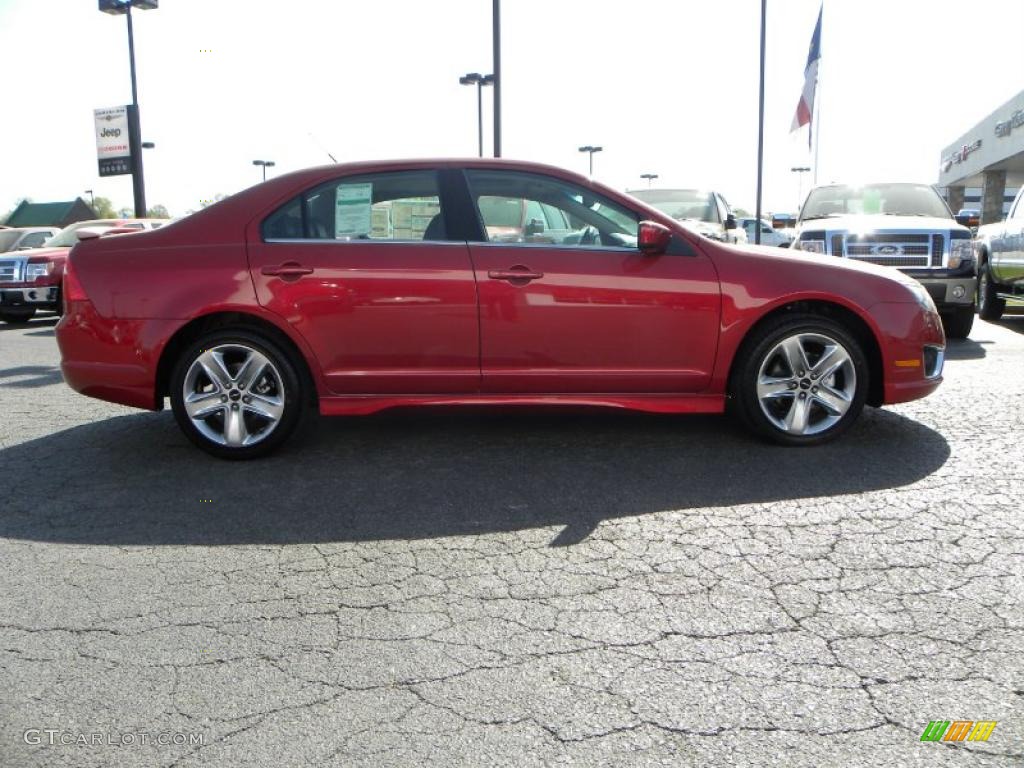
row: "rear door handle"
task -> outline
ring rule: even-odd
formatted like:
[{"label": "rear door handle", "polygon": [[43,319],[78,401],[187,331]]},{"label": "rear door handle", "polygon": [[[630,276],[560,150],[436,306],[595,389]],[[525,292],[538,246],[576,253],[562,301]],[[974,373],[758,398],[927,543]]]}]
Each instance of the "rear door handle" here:
[{"label": "rear door handle", "polygon": [[524,284],[532,280],[541,279],[545,274],[541,272],[533,271],[526,267],[518,265],[506,270],[491,270],[487,272],[490,279],[507,280],[514,282],[521,282]]},{"label": "rear door handle", "polygon": [[278,276],[284,278],[296,278],[313,273],[314,269],[309,267],[305,267],[295,262],[288,262],[274,266],[265,266],[261,268],[261,274],[268,276]]}]

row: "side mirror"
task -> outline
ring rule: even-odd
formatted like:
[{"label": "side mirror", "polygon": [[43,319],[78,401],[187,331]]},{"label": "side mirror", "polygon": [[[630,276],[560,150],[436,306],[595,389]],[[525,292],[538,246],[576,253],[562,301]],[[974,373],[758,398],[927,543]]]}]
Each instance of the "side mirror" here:
[{"label": "side mirror", "polygon": [[737,221],[733,213],[729,213],[726,217],[724,224],[725,230],[737,229]]},{"label": "side mirror", "polygon": [[653,221],[646,220],[640,222],[638,233],[638,248],[643,255],[650,256],[657,256],[665,253],[668,248],[672,238],[672,231],[664,225]]}]

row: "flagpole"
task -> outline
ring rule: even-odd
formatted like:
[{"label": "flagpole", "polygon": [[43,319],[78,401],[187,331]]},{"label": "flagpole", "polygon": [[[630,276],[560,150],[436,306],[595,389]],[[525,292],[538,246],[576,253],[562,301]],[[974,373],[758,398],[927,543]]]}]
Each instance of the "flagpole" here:
[{"label": "flagpole", "polygon": [[756,206],[754,231],[755,235],[755,244],[760,244],[762,205],[763,146],[764,111],[765,73],[766,21],[766,0],[761,0],[760,54],[759,110],[758,144]]},{"label": "flagpole", "polygon": [[[821,58],[819,55],[816,76],[814,107],[818,117],[811,123],[811,127],[815,128],[814,133],[813,187],[818,185],[818,173],[819,153],[821,126],[820,122],[821,118],[821,73],[822,63]],[[822,0],[822,4],[820,14],[823,21],[823,10],[824,0]]]}]

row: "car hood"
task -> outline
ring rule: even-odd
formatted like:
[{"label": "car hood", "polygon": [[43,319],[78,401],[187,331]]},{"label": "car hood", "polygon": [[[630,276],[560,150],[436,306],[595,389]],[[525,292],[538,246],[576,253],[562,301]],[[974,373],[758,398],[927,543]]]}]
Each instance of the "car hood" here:
[{"label": "car hood", "polygon": [[863,261],[790,249],[781,249],[777,247],[739,244],[737,245],[722,245],[721,247],[767,260],[779,262],[799,268],[809,263],[822,267],[851,273],[868,274],[887,279],[909,286],[916,287],[918,282],[894,268],[878,265]]},{"label": "car hood", "polygon": [[0,258],[24,258],[66,256],[69,252],[71,248],[63,247],[40,247],[36,248],[9,252],[0,255]]},{"label": "car hood", "polygon": [[917,216],[873,215],[860,214],[862,215],[843,215],[803,221],[799,224],[799,231],[817,230],[867,232],[893,230],[901,231],[914,230],[930,231],[941,230],[966,229],[950,218]]}]

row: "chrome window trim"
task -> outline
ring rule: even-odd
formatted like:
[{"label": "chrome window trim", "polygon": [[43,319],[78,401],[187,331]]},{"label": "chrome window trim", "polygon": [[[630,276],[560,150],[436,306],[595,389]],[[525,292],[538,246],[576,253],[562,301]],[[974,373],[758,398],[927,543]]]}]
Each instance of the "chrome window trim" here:
[{"label": "chrome window trim", "polygon": [[268,238],[260,241],[266,244],[274,243],[331,245],[345,246],[356,245],[360,246],[389,244],[402,245],[466,245],[467,241],[461,240],[419,240],[397,239],[351,239],[347,240],[306,238]]}]

